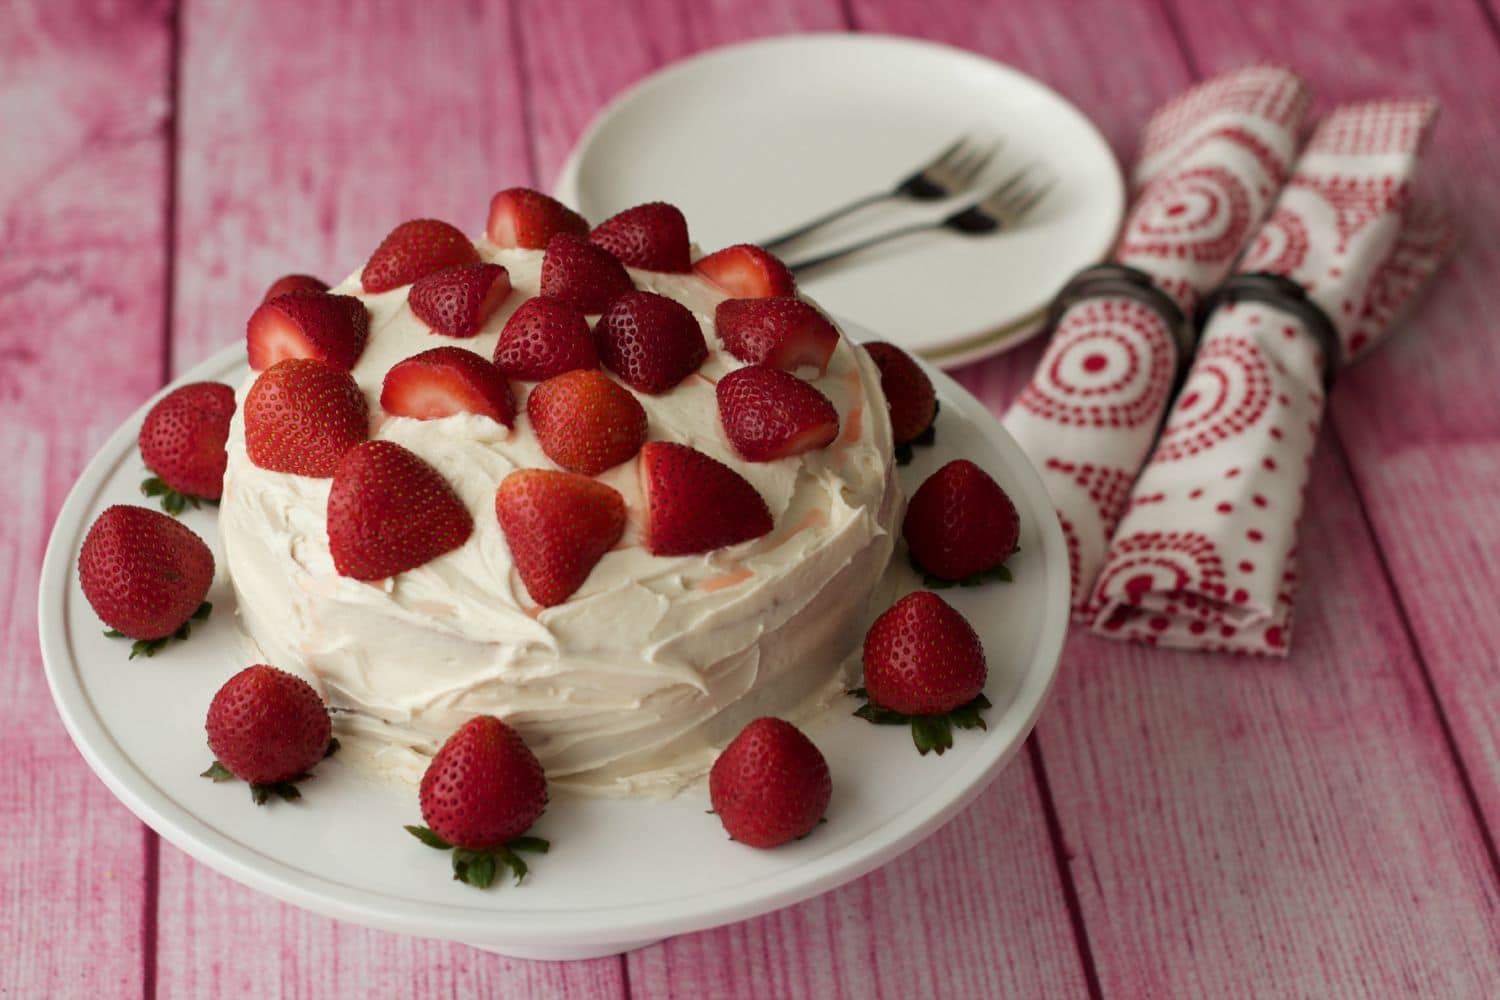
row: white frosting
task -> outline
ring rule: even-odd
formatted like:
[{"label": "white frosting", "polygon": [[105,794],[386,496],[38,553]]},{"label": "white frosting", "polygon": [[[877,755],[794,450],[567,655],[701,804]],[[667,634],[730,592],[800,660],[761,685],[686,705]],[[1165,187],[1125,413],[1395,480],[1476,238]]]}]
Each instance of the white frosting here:
[{"label": "white frosting", "polygon": [[721,430],[713,382],[741,364],[722,349],[711,320],[722,293],[697,276],[631,271],[636,286],[673,297],[695,312],[711,351],[700,372],[661,396],[638,395],[648,414],[648,439],[680,441],[728,463],[756,487],[774,514],[775,529],[761,539],[691,557],[654,557],[640,545],[643,502],[635,458],[598,477],[624,495],[629,515],[625,536],[567,602],[538,610],[515,571],[493,508],[495,488],[508,473],[521,467],[551,467],[523,414],[529,383],[513,383],[519,411],[514,431],[476,414],[426,421],[384,415],[378,404],[384,375],[396,362],[433,346],[456,344],[490,357],[506,319],[538,288],[542,252],[496,248],[481,240],[481,256],[507,267],[515,291],[477,337],[460,341],[434,334],[406,306],[408,287],[365,296],[355,274],[333,291],[359,296],[371,310],[370,339],[352,374],[370,401],[374,437],[399,442],[439,469],[470,508],[476,528],[464,546],[392,579],[371,585],[337,575],[329,552],[325,513],[330,482],[255,467],[246,456],[240,407],[234,418],[219,521],[227,563],[246,630],[271,663],[302,673],[321,686],[342,731],[378,741],[377,758],[413,778],[445,737],[474,714],[494,714],[519,728],[555,783],[598,792],[671,791],[704,772],[714,751],[757,714],[795,715],[827,694],[862,632],[867,601],[890,557],[901,502],[893,473],[891,432],[876,371],[863,351],[842,340],[825,375],[814,381],[840,412],[841,436],[830,448],[771,463],[747,463],[735,454]]}]

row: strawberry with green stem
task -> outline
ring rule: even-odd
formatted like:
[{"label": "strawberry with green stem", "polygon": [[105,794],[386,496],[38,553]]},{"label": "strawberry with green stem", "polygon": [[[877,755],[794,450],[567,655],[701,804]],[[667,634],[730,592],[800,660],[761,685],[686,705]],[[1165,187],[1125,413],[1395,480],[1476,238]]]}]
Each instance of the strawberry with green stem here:
[{"label": "strawberry with green stem", "polygon": [[492,885],[500,865],[509,868],[519,884],[530,871],[520,853],[547,853],[550,842],[527,833],[547,807],[546,777],[538,760],[514,729],[492,716],[477,716],[460,727],[441,747],[424,774],[418,795],[425,826],[409,825],[404,828],[424,844],[438,850],[452,851],[453,879],[481,889]]},{"label": "strawberry with green stem", "polygon": [[877,725],[909,725],[916,748],[923,756],[932,751],[940,755],[953,746],[952,729],[987,728],[981,712],[992,707],[982,690],[988,674],[983,646],[976,632],[956,609],[929,591],[919,591],[903,597],[877,619],[866,635],[863,652],[865,686],[850,693],[868,701],[853,714]]}]

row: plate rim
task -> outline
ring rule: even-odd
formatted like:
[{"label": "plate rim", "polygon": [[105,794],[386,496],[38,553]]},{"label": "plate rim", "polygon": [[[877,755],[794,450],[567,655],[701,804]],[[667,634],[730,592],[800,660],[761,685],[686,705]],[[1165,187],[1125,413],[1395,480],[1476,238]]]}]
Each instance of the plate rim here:
[{"label": "plate rim", "polygon": [[[926,363],[943,396],[961,399],[986,417],[979,429],[1000,452],[1039,525],[1049,594],[1035,652],[1015,696],[1025,715],[1017,737],[1008,744],[974,754],[944,780],[925,809],[899,815],[830,853],[723,892],[721,898],[694,896],[611,907],[611,918],[587,929],[569,925],[577,912],[504,912],[450,903],[417,903],[308,874],[214,829],[166,793],[124,753],[98,715],[81,681],[63,608],[73,577],[74,556],[97,493],[132,446],[146,412],[162,395],[185,383],[220,376],[241,361],[242,346],[231,343],[157,391],[117,427],[90,459],[65,498],[50,532],[39,583],[38,631],[47,682],[55,705],[76,748],[106,787],[142,822],[199,862],[253,889],[316,913],[389,931],[488,946],[556,946],[561,937],[576,945],[645,940],[706,929],[754,917],[819,895],[888,863],[956,817],[1011,761],[1034,727],[1058,675],[1068,620],[1068,559],[1060,525],[1038,473],[991,412],[958,383]],[[860,341],[875,336],[858,324],[840,320],[846,332]]]},{"label": "plate rim", "polygon": [[[569,151],[551,184],[552,195],[574,208],[579,202],[579,176],[584,155],[606,125],[627,103],[671,82],[673,77],[691,70],[696,64],[746,49],[779,47],[805,43],[870,44],[935,51],[952,58],[981,63],[1040,89],[1070,110],[1108,156],[1115,195],[1108,238],[1087,261],[1090,265],[1106,261],[1118,237],[1126,206],[1126,182],[1120,160],[1100,127],[1071,100],[1045,81],[997,59],[942,42],[882,32],[844,31],[816,31],[783,33],[714,46],[660,66],[610,98],[593,115]],[[941,369],[952,369],[1010,351],[1043,333],[1045,308],[1009,318],[997,325],[965,332],[942,344],[912,351]]]}]

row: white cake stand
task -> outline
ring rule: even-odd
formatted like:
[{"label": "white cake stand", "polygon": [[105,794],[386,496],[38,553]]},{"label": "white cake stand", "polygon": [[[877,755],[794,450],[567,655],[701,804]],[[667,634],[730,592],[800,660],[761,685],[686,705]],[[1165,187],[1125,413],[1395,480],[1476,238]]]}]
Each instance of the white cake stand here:
[{"label": "white cake stand", "polygon": [[[557,795],[535,832],[552,840],[552,853],[536,859],[527,883],[477,891],[450,880],[446,857],[419,844],[401,828],[420,819],[414,787],[374,776],[338,756],[320,765],[301,802],[256,808],[242,784],[215,784],[197,776],[210,760],[202,727],[207,704],[225,679],[246,664],[230,587],[221,575],[210,591],[215,613],[191,638],[150,658],[126,662],[126,644],[107,638],[76,583],[76,556],[89,523],[109,503],[142,501],[137,487],[144,474],[134,443],[147,406],[123,423],[85,470],[62,508],[48,546],[38,601],[41,641],[51,691],[68,730],[89,765],[121,801],[162,836],[203,863],[247,885],[318,913],[395,932],[463,942],[520,958],[575,959],[618,953],[670,936],[745,919],[825,892],[894,858],[951,819],[999,773],[1030,733],[1055,676],[1067,622],[1068,566],[1064,540],[1042,484],[1017,446],[978,402],[950,379],[929,368],[943,404],[936,443],[900,474],[907,493],[942,462],[963,455],[985,467],[1014,498],[1022,519],[1021,550],[1010,562],[1016,582],[945,592],[982,634],[990,662],[988,732],[963,731],[945,757],[918,757],[904,728],[872,726],[839,709],[812,723],[808,730],[830,761],[835,789],[827,823],[803,841],[770,852],[752,850],[727,840],[698,789],[668,801],[594,800]],[[236,384],[245,376],[243,346],[234,344],[177,381],[214,379]],[[183,519],[213,546],[218,541],[212,508]]]}]

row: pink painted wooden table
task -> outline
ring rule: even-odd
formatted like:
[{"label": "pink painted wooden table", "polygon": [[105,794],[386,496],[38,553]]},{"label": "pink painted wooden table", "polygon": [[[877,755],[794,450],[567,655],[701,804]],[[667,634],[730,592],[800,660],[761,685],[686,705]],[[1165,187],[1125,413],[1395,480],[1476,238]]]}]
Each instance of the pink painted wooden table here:
[{"label": "pink painted wooden table", "polygon": [[[628,996],[1500,995],[1500,568],[1500,345],[1493,306],[1500,259],[1500,25],[1495,0],[1278,0],[1232,5],[1181,0],[971,0],[771,0],[455,3],[445,16],[412,3],[10,0],[0,11],[0,446],[10,469],[0,480],[0,541],[9,569],[0,581],[1,699],[9,713],[0,735],[0,994],[19,996],[525,995]],[[1466,224],[1461,257],[1440,280],[1416,327],[1348,376],[1336,393],[1313,477],[1296,651],[1286,664],[1157,652],[1074,636],[1056,696],[1023,757],[969,810],[909,855],[846,888],[777,914],[605,960],[565,965],[532,964],[335,923],[271,901],[194,863],[138,823],[86,769],[53,711],[41,673],[33,608],[44,542],[65,490],[110,429],[165,379],[236,336],[266,280],[290,269],[340,276],[398,219],[421,214],[474,222],[493,189],[513,182],[547,186],[591,113],[617,90],[666,62],[726,41],[798,30],[894,31],[952,42],[1007,61],[1050,82],[1092,114],[1125,157],[1148,110],[1201,75],[1266,55],[1294,63],[1324,101],[1396,93],[1433,93],[1445,103],[1429,175]],[[1039,357],[1035,346],[957,374],[999,412]]]}]

